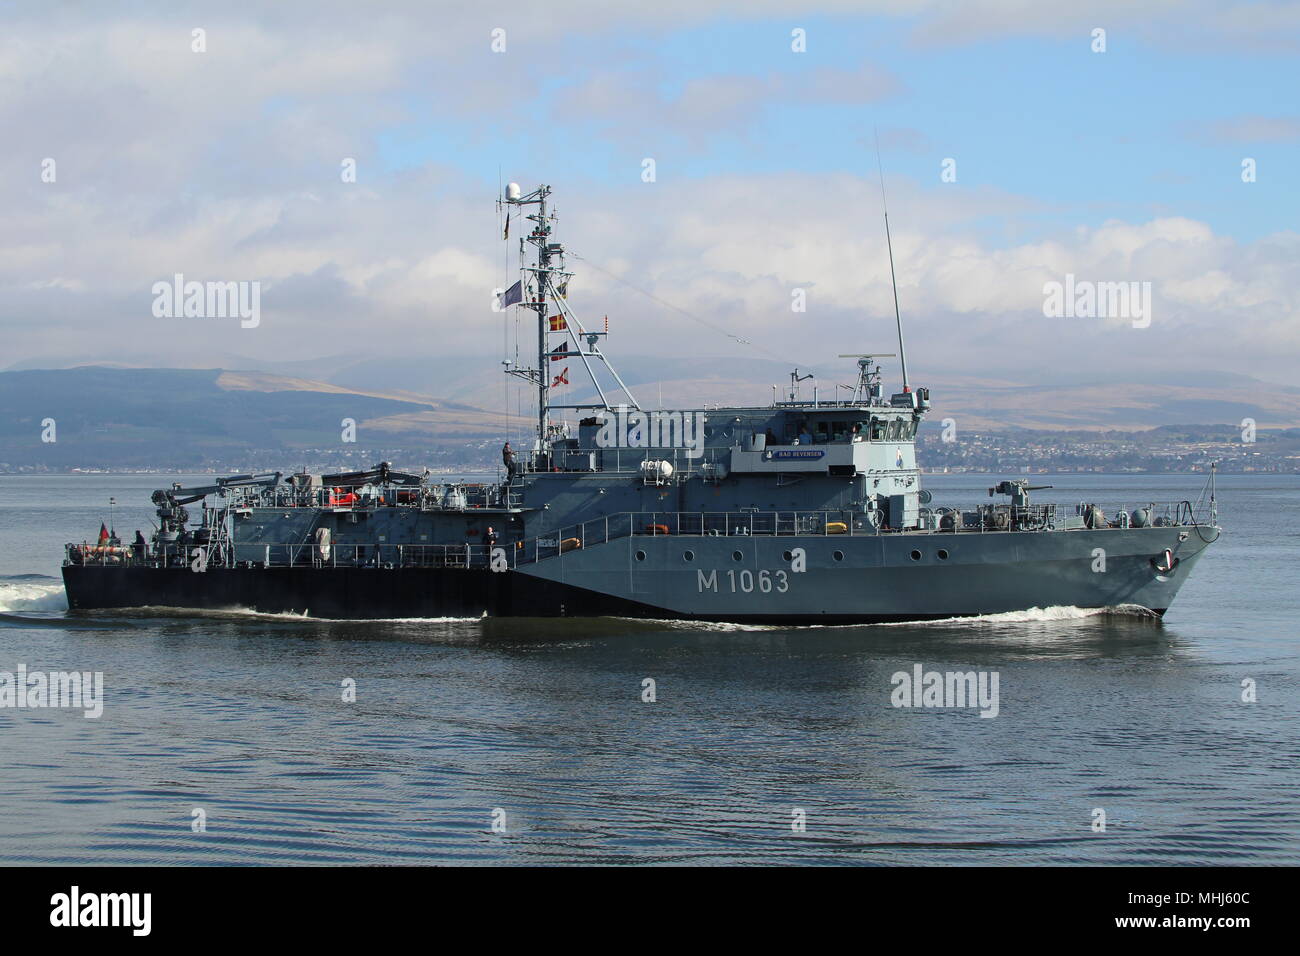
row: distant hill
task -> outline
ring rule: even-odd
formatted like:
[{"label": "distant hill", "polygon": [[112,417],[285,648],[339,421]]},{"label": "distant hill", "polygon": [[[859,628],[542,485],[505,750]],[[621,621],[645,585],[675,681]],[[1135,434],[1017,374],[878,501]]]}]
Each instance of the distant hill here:
[{"label": "distant hill", "polygon": [[[493,448],[506,432],[503,406],[515,413],[509,433],[520,436],[531,416],[532,388],[502,375],[499,361],[487,357],[444,357],[383,362],[373,358],[317,365],[328,381],[294,374],[306,370],[284,362],[278,370],[170,369],[93,366],[0,371],[0,468],[242,468],[247,461],[278,467],[307,461],[359,465],[393,448],[429,464],[494,463]],[[1300,426],[1300,390],[1234,375],[1136,383],[1110,380],[1103,367],[1092,373],[1072,365],[1053,386],[948,375],[920,381],[933,389],[932,425],[952,417],[961,431],[1149,429],[1168,424],[1231,425],[1252,417],[1260,429]],[[620,371],[643,407],[690,407],[708,403],[766,404],[789,387],[788,366],[768,359],[640,358]],[[565,402],[587,402],[595,396],[577,368],[571,368]],[[836,364],[837,378],[821,377],[817,393],[825,400],[852,377],[852,363]],[[343,444],[341,421],[347,417],[357,422],[357,443]],[[41,442],[43,420],[55,419],[57,442]],[[802,383],[802,396],[812,398],[812,381]]]},{"label": "distant hill", "polygon": [[[1259,427],[1300,427],[1300,389],[1262,382],[1244,375],[1200,370],[1178,378],[1158,377],[1141,381],[1110,373],[1103,363],[1088,361],[1029,371],[1015,380],[995,375],[926,373],[924,366],[912,368],[914,383],[931,387],[935,420],[951,416],[967,429],[1142,429],[1174,423],[1239,424],[1243,418],[1254,418]],[[717,403],[760,405],[772,401],[774,384],[783,399],[788,390],[792,363],[752,357],[640,357],[617,363],[621,375],[643,407],[689,407]],[[339,366],[325,380],[352,388],[403,388],[485,408],[501,408],[507,395],[497,358],[471,357],[387,360],[366,359]],[[853,383],[856,373],[852,360],[830,360],[818,369],[818,395],[823,399],[846,394],[836,386]],[[564,401],[581,404],[597,399],[577,361],[569,359],[571,383]],[[885,366],[887,388],[897,388],[897,368]],[[813,380],[801,383],[802,397],[813,398]],[[520,385],[512,380],[509,389],[513,407]]]},{"label": "distant hill", "polygon": [[[0,373],[0,464],[39,464],[58,469],[77,467],[180,467],[247,458],[251,450],[292,452],[313,449],[338,449],[340,454],[363,448],[394,447],[431,448],[443,443],[461,449],[466,443],[501,435],[500,416],[474,407],[400,393],[350,389],[322,382],[216,369],[136,369],[93,366],[59,370],[26,370]],[[345,417],[356,421],[357,442],[350,446],[341,440]],[[56,442],[42,442],[44,420],[54,419]]]}]

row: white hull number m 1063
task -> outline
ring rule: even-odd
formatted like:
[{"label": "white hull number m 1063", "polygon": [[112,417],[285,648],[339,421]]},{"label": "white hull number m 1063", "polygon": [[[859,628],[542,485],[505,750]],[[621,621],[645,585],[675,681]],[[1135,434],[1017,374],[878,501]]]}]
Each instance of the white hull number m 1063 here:
[{"label": "white hull number m 1063", "polygon": [[697,569],[697,584],[699,592],[726,593],[751,593],[756,590],[762,593],[769,593],[774,590],[778,593],[785,593],[789,588],[787,571],[781,569],[752,571],[748,569],[739,570],[727,570],[720,579],[718,569],[706,571]]}]

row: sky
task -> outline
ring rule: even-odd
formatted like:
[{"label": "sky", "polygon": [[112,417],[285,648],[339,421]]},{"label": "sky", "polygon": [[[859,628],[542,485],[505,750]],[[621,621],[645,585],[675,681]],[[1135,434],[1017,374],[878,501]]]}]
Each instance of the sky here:
[{"label": "sky", "polygon": [[[1002,381],[1120,379],[1194,382],[1224,372],[1290,385],[1300,352],[1300,57],[1300,3],[1116,2],[869,0],[620,3],[574,0],[534,3],[356,2],[201,3],[0,3],[0,331],[0,368],[108,363],[256,367],[350,353],[395,358],[513,355],[514,318],[492,311],[493,291],[515,280],[516,241],[502,242],[496,201],[502,182],[549,183],[575,277],[569,302],[581,318],[611,324],[610,356],[777,357],[814,370],[836,367],[839,353],[895,349],[892,295],[882,219],[880,165],[885,181],[912,378],[965,376]],[[156,315],[155,282],[185,280],[259,283],[260,319]],[[1150,283],[1145,314],[1044,315],[1050,283]]]}]

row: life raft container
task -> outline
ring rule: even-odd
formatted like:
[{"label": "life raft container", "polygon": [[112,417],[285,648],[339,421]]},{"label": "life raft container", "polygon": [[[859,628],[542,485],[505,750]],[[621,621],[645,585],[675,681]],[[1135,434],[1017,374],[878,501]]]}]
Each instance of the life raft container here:
[{"label": "life raft container", "polygon": [[580,539],[576,537],[566,538],[561,540],[559,549],[561,553],[581,548],[582,544]]},{"label": "life raft container", "polygon": [[825,527],[826,534],[847,534],[847,524],[844,522],[828,522]]},{"label": "life raft container", "polygon": [[652,535],[666,535],[670,534],[668,526],[664,524],[646,524],[644,530]]}]

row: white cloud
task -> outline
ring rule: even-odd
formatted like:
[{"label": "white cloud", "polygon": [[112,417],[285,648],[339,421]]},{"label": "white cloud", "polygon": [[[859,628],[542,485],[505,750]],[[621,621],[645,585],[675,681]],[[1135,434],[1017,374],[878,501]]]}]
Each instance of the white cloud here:
[{"label": "white cloud", "polygon": [[642,147],[649,133],[653,133],[655,141],[662,148],[666,138],[679,137],[697,148],[716,136],[744,136],[750,124],[763,109],[786,104],[810,105],[837,104],[859,105],[876,102],[902,91],[901,80],[884,70],[865,63],[852,71],[823,67],[795,73],[723,74],[690,78],[676,90],[657,70],[606,71],[586,77],[558,94],[551,110],[552,122],[567,122],[581,127],[593,126],[614,141]]},{"label": "white cloud", "polygon": [[[477,185],[445,173],[378,184],[362,201],[341,186],[330,194],[197,202],[190,214],[125,239],[116,229],[86,229],[84,223],[115,223],[123,212],[112,196],[65,207],[28,226],[40,237],[75,236],[77,241],[27,240],[0,249],[0,278],[11,355],[48,353],[51,330],[77,330],[69,349],[103,351],[151,341],[159,351],[235,350],[264,358],[333,354],[343,348],[392,355],[497,349],[502,319],[490,311],[491,291],[511,280],[493,209]],[[1111,223],[1008,246],[993,246],[972,227],[992,209],[1030,210],[1029,202],[991,193],[936,196],[905,180],[893,183],[892,216],[901,301],[919,368],[1029,370],[1045,361],[1077,361],[1095,346],[1097,360],[1215,364],[1249,373],[1277,372],[1299,359],[1300,236],[1282,233],[1242,245],[1184,217]],[[787,175],[634,186],[579,195],[576,184],[557,183],[561,237],[574,252],[655,295],[755,343],[763,352],[814,364],[840,352],[891,344],[892,299],[874,178]],[[661,306],[578,260],[570,260],[578,274],[570,302],[591,320],[608,313],[616,329],[611,350],[664,355],[687,346],[692,354],[746,354],[723,336]],[[216,320],[157,320],[150,315],[149,285],[176,272],[198,279],[262,279],[263,323],[254,331]],[[1117,322],[1043,319],[1043,285],[1070,273],[1083,281],[1151,281],[1156,304],[1152,329],[1136,330]],[[808,289],[808,313],[791,313],[791,289]]]},{"label": "white cloud", "polygon": [[[541,8],[521,3],[479,10],[457,4],[391,3],[376,13],[349,2],[289,3],[238,14],[186,2],[128,21],[92,5],[71,13],[20,11],[0,40],[0,121],[12,147],[0,152],[0,180],[9,186],[0,215],[0,320],[11,362],[35,355],[112,356],[127,348],[176,357],[231,349],[268,359],[355,349],[382,354],[493,349],[500,341],[500,318],[489,311],[491,289],[509,282],[488,183],[434,164],[390,175],[379,170],[377,140],[397,123],[456,134],[452,119],[508,105],[522,114],[538,61],[569,85],[557,92],[557,111],[588,117],[621,143],[645,127],[699,144],[728,131],[743,136],[746,120],[773,102],[870,103],[899,91],[902,81],[871,68],[711,76],[673,85],[654,59],[620,68],[621,45],[592,73],[566,67],[562,52],[575,35],[667,33],[729,16],[772,20],[776,44],[807,14],[913,16],[922,40],[963,43],[979,36],[1073,31],[1084,21],[1059,5],[996,1],[965,10],[929,2],[821,3],[796,9],[775,0],[706,5],[673,0],[644,8],[571,0]],[[993,191],[928,189],[902,181],[890,186],[901,299],[919,365],[1013,369],[1092,356],[1109,361],[1219,362],[1238,371],[1288,370],[1297,359],[1298,237],[1286,232],[1243,244],[1215,233],[1208,224],[1174,216],[1071,230],[1006,246],[989,242],[978,221],[1029,222],[1042,203]],[[592,190],[568,159],[586,147],[555,134],[562,235],[590,260],[772,352],[802,360],[890,344],[892,305],[875,176],[737,175]],[[575,263],[574,305],[614,320],[613,350],[725,352],[735,344]],[[1099,281],[1152,281],[1158,309],[1150,330],[1044,321],[1041,285],[1069,273]],[[149,286],[178,271],[192,278],[264,281],[263,322],[255,331],[215,321],[154,320]],[[1136,14],[1117,2],[1098,8],[1105,23],[1157,25],[1206,6],[1162,3]],[[1294,20],[1276,9],[1234,27],[1235,41],[1256,42],[1251,25],[1285,34]],[[360,182],[342,184],[338,164],[345,155],[359,159]],[[489,29],[507,27],[511,53],[490,53]],[[790,313],[790,289],[809,289],[809,312]],[[192,26],[208,29],[208,53],[188,49]],[[40,160],[57,159],[58,182],[40,183]]]}]

